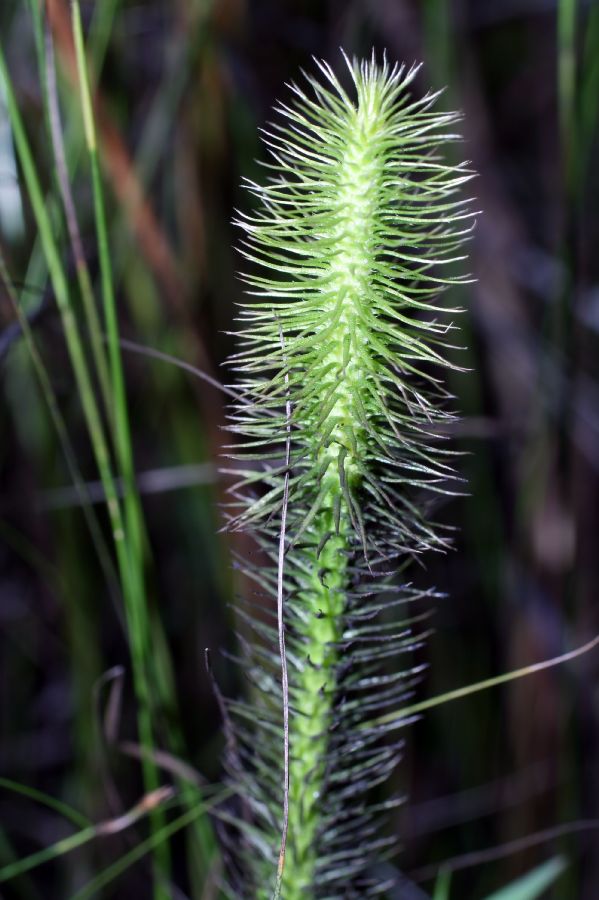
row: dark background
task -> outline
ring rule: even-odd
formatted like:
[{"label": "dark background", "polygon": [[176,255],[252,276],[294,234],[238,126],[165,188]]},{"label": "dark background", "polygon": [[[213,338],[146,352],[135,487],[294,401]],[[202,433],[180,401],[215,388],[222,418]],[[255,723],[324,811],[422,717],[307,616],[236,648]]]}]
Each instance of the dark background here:
[{"label": "dark background", "polygon": [[[240,187],[241,176],[260,177],[258,132],[274,102],[315,53],[341,69],[340,45],[351,55],[386,51],[390,60],[424,61],[415,91],[448,86],[439,104],[464,110],[464,145],[454,152],[471,160],[479,175],[472,188],[481,214],[470,254],[475,283],[447,295],[448,305],[463,304],[461,365],[470,370],[450,382],[462,420],[451,432],[468,495],[445,503],[438,516],[456,529],[454,553],[432,559],[415,578],[448,594],[437,606],[425,659],[431,664],[418,694],[422,699],[551,657],[583,644],[599,632],[598,581],[599,451],[599,165],[599,5],[574,1],[577,29],[571,46],[558,40],[556,0],[270,0],[189,0],[137,3],[111,0],[114,10],[99,85],[102,159],[123,336],[228,379],[220,366],[232,347],[231,330],[240,289],[233,208],[249,204]],[[122,743],[135,740],[129,652],[74,494],[62,490],[69,477],[8,303],[0,295],[0,775],[63,799],[98,821],[141,795],[139,763],[123,753]],[[568,855],[569,867],[550,896],[563,900],[593,900],[599,883],[597,651],[573,662],[432,710],[410,729],[407,752],[393,785],[409,799],[391,823],[402,849],[396,863],[428,892],[436,869],[444,860],[526,839],[455,874],[452,897],[479,898],[559,851]],[[233,647],[231,540],[219,533],[222,486],[217,457],[225,442],[223,399],[200,380],[163,361],[125,353],[136,461],[151,547],[148,581],[174,663],[178,711],[169,711],[183,735],[178,754],[212,781],[219,778],[223,727],[204,666],[204,647],[212,647],[215,672],[226,695],[239,692],[243,676],[217,651]],[[30,316],[86,478],[97,479],[52,297],[30,263],[36,231],[27,203],[9,215],[10,171],[2,177],[0,245]],[[43,182],[49,191],[54,183],[28,3],[2,0],[0,34]],[[0,862],[32,852],[73,831],[55,812],[10,790],[0,790]],[[6,897],[63,897],[130,846],[124,836],[58,859],[7,888]],[[79,113],[68,65],[68,4],[50,4],[66,126],[80,134]],[[97,270],[88,170],[81,165],[73,187],[92,274]],[[150,896],[144,861],[106,891],[106,896]],[[115,735],[103,730],[103,709],[117,682],[123,689]],[[175,876],[187,892],[194,860],[175,844]],[[102,674],[121,666],[124,678],[101,690]],[[98,5],[82,3],[86,27]],[[539,832],[564,825],[560,837]]]}]

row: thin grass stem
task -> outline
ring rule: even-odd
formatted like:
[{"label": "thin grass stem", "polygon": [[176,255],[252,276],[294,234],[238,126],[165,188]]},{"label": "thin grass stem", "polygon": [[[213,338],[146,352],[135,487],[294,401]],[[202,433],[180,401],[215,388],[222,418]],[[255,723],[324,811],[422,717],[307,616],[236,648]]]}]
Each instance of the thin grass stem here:
[{"label": "thin grass stem", "polygon": [[61,121],[57,87],[53,40],[50,28],[46,22],[45,41],[46,84],[51,136],[59,188],[62,201],[82,299],[84,312],[94,360],[106,413],[114,429],[110,378],[101,328],[90,275],[86,260],[74,202],[69,181],[63,132]]},{"label": "thin grass stem", "polygon": [[76,496],[83,511],[98,558],[101,568],[115,601],[118,595],[116,575],[112,561],[90,499],[89,492],[82,475],[77,460],[46,366],[37,347],[33,333],[26,315],[22,311],[18,298],[13,290],[3,255],[0,251],[0,280],[4,285],[16,317],[19,322],[23,337],[45,401],[60,443],[73,484]]},{"label": "thin grass stem", "polygon": [[[112,400],[114,413],[113,435],[117,460],[124,488],[123,500],[127,539],[128,561],[133,591],[130,597],[130,615],[132,630],[130,637],[140,718],[140,741],[145,750],[151,750],[154,745],[153,731],[151,723],[151,704],[146,681],[150,673],[151,637],[145,589],[143,535],[141,504],[136,486],[130,426],[122,362],[119,343],[119,329],[113,283],[105,205],[84,42],[79,0],[71,0],[72,22],[80,90],[80,101],[91,171],[93,200],[102,288],[104,315],[107,333]],[[156,848],[154,894],[155,898],[167,898],[160,880],[168,873],[170,866],[168,844],[162,841]],[[144,756],[142,762],[146,790],[154,790],[158,784],[158,771],[150,756]],[[151,817],[151,825],[154,830],[160,829],[164,823],[162,814],[158,808]],[[96,340],[102,341],[99,332]]]},{"label": "thin grass stem", "polygon": [[[153,746],[150,705],[150,692],[147,675],[146,660],[148,626],[139,607],[143,599],[139,571],[132,565],[132,556],[118,494],[108,445],[81,337],[72,305],[66,275],[60,258],[36,169],[15,97],[4,55],[0,47],[0,71],[5,80],[8,111],[16,145],[46,260],[86,422],[100,476],[106,495],[108,512],[122,586],[133,667],[134,686],[138,703],[137,715],[141,744],[151,750]],[[152,791],[158,784],[156,768],[149,757],[142,763],[147,788]],[[140,559],[137,552],[133,560]]]}]

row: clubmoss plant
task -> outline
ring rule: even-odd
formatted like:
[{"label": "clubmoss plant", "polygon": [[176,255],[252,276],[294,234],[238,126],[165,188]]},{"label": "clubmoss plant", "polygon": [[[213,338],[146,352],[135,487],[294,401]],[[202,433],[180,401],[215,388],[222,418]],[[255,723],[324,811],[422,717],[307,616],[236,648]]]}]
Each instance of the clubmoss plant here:
[{"label": "clubmoss plant", "polygon": [[[447,165],[439,150],[456,136],[449,130],[459,116],[432,110],[436,94],[415,99],[407,89],[418,71],[375,61],[346,63],[353,82],[348,92],[327,63],[317,62],[324,83],[308,75],[306,90],[291,84],[292,102],[278,106],[278,121],[265,133],[271,178],[263,185],[247,182],[258,209],[238,219],[245,236],[241,250],[250,265],[245,278],[251,296],[241,308],[240,350],[233,359],[240,398],[231,416],[243,469],[235,486],[231,528],[251,530],[260,548],[254,561],[242,564],[265,604],[242,609],[257,639],[246,643],[244,665],[255,691],[249,703],[231,703],[238,739],[237,759],[230,763],[244,800],[239,825],[246,847],[235,889],[241,897],[372,897],[385,891],[375,866],[387,847],[375,821],[391,803],[372,806],[370,792],[396,765],[400,747],[376,718],[406,702],[418,673],[408,654],[424,638],[423,616],[394,614],[422,596],[396,576],[411,556],[446,546],[446,537],[428,520],[431,495],[447,491],[451,470],[448,451],[439,446],[439,429],[452,415],[438,370],[450,366],[446,354],[451,327],[436,300],[446,284],[460,279],[446,273],[471,228],[473,212],[456,193],[470,175],[465,165]],[[283,598],[285,653],[279,653],[277,621],[267,613],[276,597]],[[384,666],[405,653],[409,662],[393,673]]]}]

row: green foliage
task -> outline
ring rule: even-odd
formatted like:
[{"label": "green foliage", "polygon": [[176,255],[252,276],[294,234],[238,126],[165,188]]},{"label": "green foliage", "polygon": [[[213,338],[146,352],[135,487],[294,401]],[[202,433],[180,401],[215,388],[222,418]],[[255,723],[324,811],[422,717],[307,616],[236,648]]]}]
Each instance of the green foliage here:
[{"label": "green foliage", "polygon": [[[44,258],[75,377],[76,387],[105,495],[125,614],[127,637],[131,653],[140,746],[144,749],[141,762],[147,792],[157,790],[161,779],[154,758],[156,715],[161,700],[175,707],[174,695],[159,670],[171,668],[157,618],[151,615],[147,597],[145,573],[147,551],[143,514],[135,483],[135,471],[121,353],[110,244],[81,17],[77,0],[71,6],[73,35],[80,86],[80,113],[90,164],[94,215],[108,350],[104,351],[104,337],[94,303],[93,290],[82,250],[78,253],[73,234],[79,230],[74,203],[69,206],[69,174],[60,120],[52,38],[49,29],[43,42],[43,21],[37,4],[31,4],[41,82],[45,85],[44,100],[49,105],[56,167],[75,257],[89,334],[82,328],[78,318],[76,296],[63,261],[59,233],[51,213],[52,204],[45,199],[41,176],[25,127],[4,54],[0,47],[0,77],[6,96],[7,111]],[[15,308],[72,475],[104,569],[110,578],[112,565],[79,473],[77,463],[51,384],[29,326],[10,285],[4,262],[0,259],[0,274]],[[191,806],[201,811],[192,818],[203,856],[209,859],[214,851],[212,831],[203,810],[198,789],[184,784],[184,794]],[[159,862],[154,886],[156,898],[165,896],[163,882],[169,868],[168,841],[160,839],[151,845]],[[162,809],[152,808],[149,822],[154,833],[164,834]],[[110,0],[97,25],[101,32],[108,28],[116,5]],[[94,352],[89,360],[85,337],[90,338]],[[97,57],[102,54],[102,33],[95,47]],[[124,487],[119,496],[117,477]],[[104,393],[96,389],[96,375]],[[105,382],[110,365],[110,384]]]},{"label": "green foliage", "polygon": [[564,871],[566,867],[566,859],[558,856],[547,861],[511,884],[489,896],[486,900],[535,900],[542,897]]},{"label": "green foliage", "polygon": [[[530,872],[489,896],[484,900],[539,900],[561,875],[567,864],[563,857],[559,856],[551,859],[540,865]],[[444,869],[438,875],[432,900],[449,900],[450,896],[451,874],[451,869]]]},{"label": "green foliage", "polygon": [[450,870],[444,869],[438,873],[432,900],[449,900],[450,892],[451,878],[452,874]]},{"label": "green foliage", "polygon": [[[577,721],[590,710],[584,669],[560,684],[542,680],[543,704],[522,697],[527,727],[511,703],[460,704],[450,722],[429,709],[570,659],[597,646],[595,638],[571,653],[475,683],[491,667],[526,663],[529,633],[552,654],[557,630],[582,640],[592,598],[592,490],[569,494],[589,413],[585,384],[593,375],[593,328],[585,289],[593,284],[593,156],[596,146],[599,15],[569,0],[559,0],[550,17],[557,40],[530,43],[531,19],[497,3],[472,5],[463,18],[448,0],[425,0],[420,23],[393,19],[391,0],[354,10],[344,41],[374,41],[400,54],[412,43],[424,47],[429,82],[450,87],[442,102],[467,106],[469,151],[480,163],[487,214],[475,268],[483,274],[477,312],[461,339],[472,348],[458,359],[478,376],[447,378],[465,418],[459,431],[472,498],[445,511],[444,519],[464,527],[464,553],[451,561],[452,606],[442,638],[425,652],[434,672],[426,692],[413,693],[419,673],[410,652],[425,636],[420,608],[398,616],[419,594],[401,583],[410,556],[447,543],[429,519],[436,492],[446,490],[449,458],[436,438],[451,417],[435,365],[445,366],[445,330],[432,318],[442,284],[429,282],[453,248],[424,191],[450,177],[417,168],[437,154],[433,134],[450,129],[424,104],[412,111],[431,115],[432,131],[418,133],[400,79],[373,66],[372,95],[361,71],[345,93],[326,70],[326,88],[309,79],[268,135],[276,184],[249,185],[262,209],[243,220],[254,301],[243,310],[248,342],[237,359],[242,393],[234,424],[246,443],[231,527],[255,530],[259,551],[245,568],[258,593],[241,612],[251,702],[231,705],[240,746],[229,756],[246,850],[237,862],[241,894],[271,896],[277,867],[285,777],[278,630],[271,603],[283,590],[290,684],[290,833],[282,882],[283,896],[375,894],[387,848],[376,840],[383,807],[373,808],[369,791],[398,760],[401,744],[386,751],[394,730],[427,710],[409,775],[431,797],[501,777],[514,757],[524,767],[542,745],[552,766],[567,773],[538,805],[536,778],[514,809],[497,806],[484,831],[496,841],[519,820],[531,828],[550,802],[563,819],[578,814],[586,780]],[[106,815],[103,766],[127,804],[139,786],[135,764],[124,767],[116,740],[124,734],[146,745],[145,767],[170,756],[151,752],[151,744],[191,760],[210,777],[218,767],[215,708],[195,666],[198,640],[221,647],[228,571],[214,537],[211,489],[144,503],[152,545],[140,534],[126,405],[138,462],[170,468],[216,450],[207,434],[220,425],[219,413],[197,401],[169,367],[133,360],[124,397],[118,328],[160,360],[174,353],[189,370],[221,357],[217,341],[203,354],[201,341],[228,322],[231,302],[228,223],[233,179],[254,154],[254,114],[280,72],[295,64],[280,49],[279,21],[293,41],[290,57],[299,52],[291,7],[264,33],[262,5],[192,3],[143,6],[143,30],[121,0],[82,6],[86,35],[79,34],[79,67],[104,110],[86,154],[82,110],[94,128],[91,106],[69,75],[68,45],[56,42],[58,83],[52,86],[43,4],[30,0],[0,9],[10,116],[3,189],[22,194],[24,220],[2,221],[0,271],[10,303],[1,336],[7,378],[1,534],[10,546],[2,583],[17,600],[3,653],[9,691],[3,747],[17,781],[3,781],[6,837],[0,832],[0,877],[16,895],[93,896],[139,890],[139,879],[174,838],[173,879],[195,900],[212,893],[221,870],[196,782],[182,786],[183,815],[153,809],[120,841],[91,825]],[[176,291],[169,290],[141,244],[111,165],[102,122],[115,127],[166,247]],[[109,665],[127,662],[128,642],[137,674],[106,748],[100,746],[92,686]],[[408,845],[401,861],[407,871],[475,845],[481,832],[475,818]],[[84,243],[78,260],[61,183],[50,106],[56,94],[56,122]],[[492,897],[546,896],[560,865],[549,863]],[[577,867],[574,837],[572,863],[559,885],[560,897],[592,893],[592,867]],[[68,468],[80,509],[48,513],[45,487],[63,482]],[[97,477],[78,419],[82,408],[110,507],[93,507],[85,481]],[[300,13],[314,47],[333,44],[318,3]],[[562,171],[549,188],[534,178],[555,167],[555,142],[535,139],[559,124]],[[77,381],[73,393],[52,307],[57,300]],[[49,426],[27,381],[28,352],[52,417]],[[52,812],[71,817],[79,832],[49,834]],[[119,603],[119,575],[128,622],[122,639],[108,594]],[[34,726],[36,743],[30,772],[26,754],[9,755]],[[237,20],[244,35],[260,34],[260,54],[231,36]],[[447,868],[434,900],[460,893]],[[367,108],[383,130],[401,125],[405,129],[376,142]],[[102,294],[111,327],[107,336],[95,305]],[[570,517],[579,537],[576,556],[568,557]],[[550,560],[536,549],[544,531],[552,535]],[[500,862],[484,884],[506,884]],[[105,578],[86,550],[91,535]],[[23,817],[6,792],[23,794]],[[233,692],[231,669],[215,674]],[[551,709],[552,742],[541,739]],[[159,864],[154,887],[169,889]],[[485,631],[495,619],[498,631],[489,645]],[[167,647],[176,652],[176,689]],[[393,173],[381,185],[377,165]],[[37,76],[22,60],[38,58]],[[23,476],[34,492],[20,497]],[[561,249],[553,247],[562,216]]]},{"label": "green foliage", "polygon": [[[231,429],[241,436],[242,475],[235,486],[231,528],[252,529],[262,551],[258,562],[243,566],[267,602],[283,588],[289,674],[289,828],[280,888],[283,898],[374,896],[384,890],[372,868],[390,843],[379,834],[378,819],[395,801],[373,806],[369,801],[371,788],[385,780],[397,761],[401,744],[388,741],[388,732],[408,721],[397,717],[391,726],[376,720],[382,711],[402,709],[419,672],[409,661],[400,672],[385,673],[385,661],[411,652],[425,636],[421,614],[397,614],[423,595],[391,578],[411,556],[447,546],[447,539],[429,519],[430,497],[449,491],[450,454],[439,445],[438,430],[452,415],[438,370],[450,366],[446,356],[452,324],[442,320],[438,296],[446,285],[461,278],[446,274],[471,230],[473,213],[456,192],[471,176],[465,165],[447,166],[440,151],[452,139],[457,114],[434,112],[435,94],[416,99],[407,91],[418,70],[378,63],[347,62],[353,84],[349,94],[326,63],[317,63],[327,87],[307,76],[307,90],[292,85],[293,102],[278,106],[279,119],[264,136],[270,151],[268,184],[246,184],[261,207],[238,220],[245,236],[241,253],[255,267],[244,278],[255,298],[242,305],[241,349],[233,359],[240,399],[233,412]],[[248,843],[237,886],[242,896],[270,897],[276,870],[284,796],[282,697],[276,624],[251,608],[245,614],[258,635],[243,664],[257,691],[251,704],[232,704],[239,740],[238,758],[229,761],[245,805],[240,827]],[[281,536],[285,553],[282,586],[276,569]]]}]

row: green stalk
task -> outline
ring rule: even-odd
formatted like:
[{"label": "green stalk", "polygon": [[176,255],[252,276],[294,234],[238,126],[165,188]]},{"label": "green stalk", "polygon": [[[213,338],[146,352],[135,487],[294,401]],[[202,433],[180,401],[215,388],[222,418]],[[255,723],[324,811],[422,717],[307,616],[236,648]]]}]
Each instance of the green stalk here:
[{"label": "green stalk", "polygon": [[[133,567],[138,580],[137,593],[139,600],[136,610],[136,632],[139,632],[140,654],[145,653],[146,676],[151,676],[153,689],[168,701],[174,695],[169,683],[164,689],[165,674],[167,679],[171,672],[160,672],[159,665],[161,660],[168,664],[168,650],[161,640],[161,627],[153,627],[145,600],[144,575],[144,540],[143,517],[140,500],[136,485],[129,418],[122,363],[113,271],[109,242],[97,140],[86,60],[80,9],[78,0],[72,0],[73,29],[80,86],[80,95],[86,141],[91,167],[93,196],[108,347],[110,360],[115,442],[116,453],[124,486],[124,509]],[[215,851],[215,845],[211,827],[204,816],[194,819],[194,831],[197,837],[202,859],[198,865],[208,867]],[[157,773],[150,753],[143,756],[146,778],[146,789],[151,790],[157,783]],[[195,805],[202,802],[200,791],[181,785],[188,804]],[[166,871],[168,860],[168,843],[164,841],[156,845],[156,855],[160,857],[161,867]],[[158,809],[150,822],[157,832],[164,826],[162,810]],[[152,750],[152,733],[147,732],[144,744],[147,750]]]},{"label": "green stalk", "polygon": [[123,565],[123,572],[128,583],[128,566],[124,552],[124,528],[108,448],[77,323],[71,303],[66,277],[55,241],[51,223],[18,107],[3,52],[0,47],[0,70],[5,81],[8,110],[16,146],[55,296],[84,414],[100,475],[106,494],[113,539]]},{"label": "green stalk", "polygon": [[223,791],[220,797],[205,800],[195,806],[164,826],[162,830],[151,835],[98,874],[94,879],[85,885],[73,895],[72,900],[90,900],[99,896],[99,892],[122,874],[149,852],[154,852],[160,843],[168,840],[181,830],[191,825],[202,815],[206,816],[208,812],[219,800],[226,799],[227,793]]},{"label": "green stalk", "polygon": [[[561,244],[556,255],[560,260],[562,269],[558,295],[554,298],[553,339],[557,357],[563,361],[560,387],[557,393],[558,411],[553,435],[556,454],[557,471],[551,471],[545,487],[547,496],[554,494],[564,502],[566,509],[576,510],[577,462],[572,437],[575,433],[575,386],[584,367],[584,345],[578,323],[580,279],[581,205],[585,184],[584,171],[585,135],[582,102],[585,68],[578,56],[580,0],[559,0],[557,11],[557,92],[561,157]],[[569,728],[562,737],[563,747],[560,763],[558,802],[561,816],[568,818],[578,810],[582,773],[578,758],[576,733]],[[562,608],[572,614],[579,598],[579,557],[576,551],[563,569],[563,580],[559,586],[562,594]],[[575,865],[568,868],[566,889],[575,896],[581,891],[580,870]],[[578,534],[584,527],[575,513],[574,528]],[[541,372],[542,383],[545,390],[546,380]],[[567,770],[567,778],[560,777]]]},{"label": "green stalk", "polygon": [[[95,4],[89,34],[88,44],[93,72],[101,71],[104,60],[115,14],[121,0],[103,0],[102,3]],[[82,146],[82,137],[79,122],[68,116],[65,141],[68,170],[72,178],[75,174],[80,160]],[[30,257],[25,278],[26,285],[43,290],[47,274],[45,261],[44,250],[38,237],[36,238]],[[43,43],[37,38],[37,34],[42,34],[41,19],[39,12],[39,0],[29,0],[36,31],[36,44],[38,55],[40,80],[43,81],[45,76],[43,64]],[[53,196],[49,195],[46,201],[53,217],[57,211]],[[27,301],[27,293],[23,294],[22,303]]]},{"label": "green stalk", "polygon": [[596,100],[599,95],[599,8],[596,4],[589,8],[584,41],[583,58],[581,62],[580,107],[579,137],[580,145],[580,170],[581,176],[578,188],[581,194],[590,159],[593,139],[597,125],[599,112]]},{"label": "green stalk", "polygon": [[162,787],[153,794],[144,796],[140,802],[118,818],[98,824],[90,824],[69,836],[43,849],[0,869],[0,882],[8,881],[52,859],[70,852],[98,837],[115,834],[129,828],[145,816],[155,806],[164,802],[171,797],[171,789]]},{"label": "green stalk", "polygon": [[[68,286],[29,145],[14,93],[3,53],[0,48],[0,68],[6,84],[7,104],[15,141],[45,257],[82,406],[98,469],[106,496],[106,502],[122,587],[131,651],[140,743],[151,752],[144,758],[143,767],[146,789],[152,790],[158,785],[158,774],[151,755],[153,746],[150,697],[145,656],[147,649],[147,626],[139,567],[134,564],[139,560],[138,552],[131,553],[130,540],[119,502],[109,449],[78,327],[72,306]],[[134,531],[133,551],[138,551],[139,542]],[[163,890],[157,885],[156,897],[165,897]],[[157,850],[158,855],[166,861],[165,850]]]},{"label": "green stalk", "polygon": [[297,596],[304,615],[298,631],[308,663],[302,670],[289,700],[297,712],[290,727],[289,808],[289,840],[280,895],[288,900],[305,898],[314,883],[318,857],[319,799],[323,791],[339,655],[339,644],[344,630],[346,598],[350,583],[347,561],[351,551],[351,522],[347,509],[335,524],[335,508],[341,509],[350,482],[354,492],[360,488],[359,459],[355,453],[357,440],[347,432],[354,428],[356,399],[363,395],[368,373],[358,364],[360,345],[369,338],[361,323],[362,300],[368,294],[371,269],[371,238],[378,216],[381,197],[377,189],[382,176],[382,158],[379,151],[379,126],[374,98],[366,95],[348,132],[346,149],[340,164],[338,193],[333,202],[333,220],[337,222],[332,238],[337,250],[329,265],[330,286],[325,294],[331,321],[336,324],[329,337],[322,384],[323,395],[332,394],[334,400],[329,415],[334,426],[329,445],[321,449],[317,443],[307,450],[317,468],[327,468],[322,487],[327,493],[314,525],[314,541],[303,553],[308,584]]},{"label": "green stalk", "polygon": [[[140,739],[145,752],[142,758],[145,788],[148,792],[156,789],[159,783],[158,771],[151,755],[154,742],[151,720],[151,702],[147,682],[151,669],[148,663],[152,653],[150,629],[145,588],[142,514],[139,496],[136,486],[130,427],[120,347],[120,337],[114,292],[104,198],[84,43],[79,0],[72,0],[72,17],[85,137],[90,161],[95,219],[109,357],[114,417],[114,442],[124,493],[123,498],[127,539],[128,561],[133,591],[130,597],[130,637],[137,696],[141,707],[139,711]],[[166,899],[168,895],[159,880],[167,876],[170,866],[169,846],[165,840],[157,845],[155,852],[156,877],[154,884],[154,897]],[[160,808],[151,815],[151,827],[157,833],[164,825],[164,815]]]},{"label": "green stalk", "polygon": [[[451,18],[452,9],[450,0],[424,0],[423,7],[423,25],[424,57],[427,61],[427,66],[434,84],[440,87],[449,83],[447,78],[452,65],[452,57],[456,51],[456,43],[453,32],[453,24]],[[444,98],[447,103],[447,93]]]},{"label": "green stalk", "polygon": [[89,501],[83,478],[77,462],[76,455],[68,434],[68,430],[60,409],[48,372],[37,347],[31,327],[19,304],[18,298],[13,289],[4,258],[0,251],[0,281],[4,286],[20,325],[27,350],[37,377],[42,394],[58,437],[69,472],[78,494],[81,505],[100,564],[108,585],[114,592],[115,580],[114,567],[93,508]]},{"label": "green stalk", "polygon": [[[31,11],[34,16],[40,76],[45,79],[45,95],[48,107],[57,167],[61,167],[59,183],[64,205],[93,360],[106,411],[116,443],[126,432],[128,422],[117,431],[111,384],[103,332],[97,312],[90,275],[81,244],[75,208],[69,184],[69,174],[75,170],[80,156],[80,135],[88,138],[90,131],[84,132],[77,117],[70,115],[64,141],[59,115],[51,37],[48,30],[45,49],[43,39],[43,25],[37,0],[32,0]],[[141,662],[133,663],[134,683],[138,705],[140,742],[150,751],[143,755],[144,767],[151,775],[155,771],[148,685],[148,676],[155,690],[153,704],[156,708],[161,701],[172,711],[174,705],[167,647],[159,620],[149,622],[143,582],[143,537],[139,538],[127,575],[121,577],[126,607],[126,628],[130,637],[132,658]],[[97,150],[94,142],[94,204],[98,233],[102,238],[101,262],[105,305],[114,306],[110,258],[106,251],[108,240]],[[92,67],[96,72],[102,64],[114,16],[120,0],[106,0],[95,9],[90,31],[89,52]],[[200,879],[210,868],[216,851],[212,827],[205,814],[194,818],[192,829],[194,869]],[[43,244],[39,232],[26,280],[41,284],[47,265],[48,240]],[[131,511],[132,491],[123,502],[125,513],[121,520],[127,527],[126,542],[129,550],[131,544],[131,534],[137,531],[143,536],[143,522],[140,509]],[[122,373],[119,369],[120,357],[114,360],[118,335],[113,328],[111,335],[112,371],[116,371],[115,383],[121,385],[124,397]],[[57,208],[50,196],[45,202],[46,218],[52,221],[52,227],[45,230],[54,236],[55,251],[59,230],[53,218]],[[187,803],[195,807],[202,802],[201,791],[186,785],[180,785]],[[130,439],[120,442],[121,458],[125,463],[119,468],[133,470],[132,454],[127,455]],[[92,532],[103,567],[108,574],[111,564],[99,540],[101,536]],[[95,131],[90,102],[90,84],[86,81],[84,87],[87,98],[88,124]],[[72,453],[70,463],[75,483],[84,490]],[[83,501],[84,515],[92,517],[91,528],[95,526],[94,509]],[[182,739],[176,735],[171,742],[182,752]],[[170,737],[176,728],[172,722],[167,728]],[[120,553],[119,567],[121,571],[126,562]],[[146,783],[150,787],[158,782],[152,777]],[[79,47],[79,63],[81,68],[83,48]],[[157,852],[166,856],[168,847]],[[126,589],[127,577],[131,582],[131,589]],[[148,706],[148,713],[143,713],[142,706]],[[133,520],[133,530],[126,519]],[[116,325],[116,312],[111,319]],[[146,699],[142,704],[140,698],[145,695]],[[94,383],[90,374],[87,381]],[[145,666],[140,664],[145,655]]]},{"label": "green stalk", "polygon": [[[287,900],[300,900],[308,896],[314,881],[319,852],[317,837],[320,820],[319,799],[323,790],[332,714],[331,702],[335,695],[335,673],[339,663],[339,643],[342,636],[348,578],[344,563],[349,549],[345,527],[341,527],[339,535],[329,540],[318,558],[316,545],[305,552],[305,566],[309,574],[307,587],[298,597],[305,611],[306,621],[300,634],[305,643],[305,653],[310,662],[301,671],[290,697],[290,703],[296,710],[289,736],[290,752],[289,783],[289,835],[280,895]],[[334,530],[332,504],[320,517],[315,531],[322,537]],[[270,895],[265,892],[259,895],[265,898]]]},{"label": "green stalk", "polygon": [[110,378],[104,343],[90,275],[85,256],[73,197],[70,186],[59,104],[53,42],[50,28],[46,24],[45,41],[46,95],[50,129],[59,189],[63,205],[82,301],[93,357],[107,417],[114,429]]},{"label": "green stalk", "polygon": [[557,21],[558,61],[558,80],[557,91],[558,95],[559,127],[563,157],[563,163],[567,193],[570,197],[575,188],[577,181],[578,157],[578,126],[576,106],[577,92],[577,73],[576,38],[578,11],[578,0],[559,0]]},{"label": "green stalk", "polygon": [[80,88],[81,107],[92,178],[93,198],[102,286],[102,292],[110,363],[112,396],[114,407],[115,448],[124,484],[124,502],[130,548],[135,577],[139,579],[140,603],[144,595],[143,576],[143,555],[141,521],[139,497],[136,489],[129,419],[120,347],[119,325],[116,310],[104,199],[97,147],[97,143],[83,38],[79,0],[72,0],[73,29]]}]

